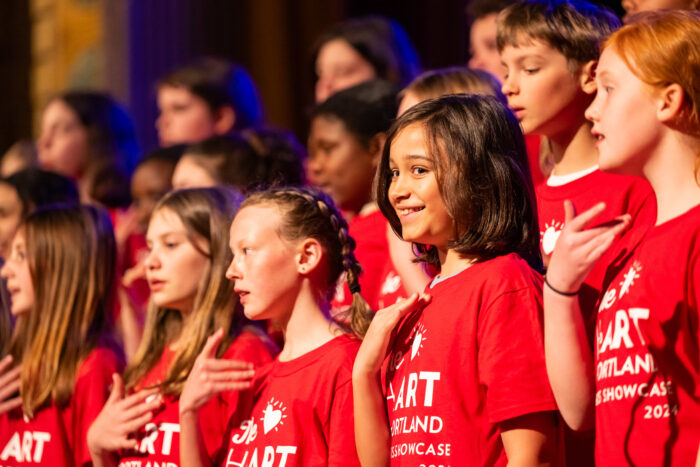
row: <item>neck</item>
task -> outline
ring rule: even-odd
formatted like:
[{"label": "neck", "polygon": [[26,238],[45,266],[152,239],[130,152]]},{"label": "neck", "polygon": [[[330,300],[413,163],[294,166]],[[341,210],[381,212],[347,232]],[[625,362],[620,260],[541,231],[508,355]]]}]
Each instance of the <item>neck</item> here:
[{"label": "neck", "polygon": [[657,226],[686,212],[700,203],[700,189],[696,175],[696,164],[700,147],[700,138],[692,138],[673,131],[664,136],[644,165],[643,172],[644,177],[649,181],[655,193],[657,201]]},{"label": "neck", "polygon": [[562,131],[554,135],[548,136],[550,143],[551,154],[554,164],[552,173],[556,175],[566,175],[587,169],[597,164],[598,158],[597,151],[595,145],[595,139],[591,133],[591,129],[592,125],[588,121],[584,120],[577,125],[567,130]]},{"label": "neck", "polygon": [[458,273],[470,267],[476,262],[477,258],[472,256],[462,255],[452,249],[438,248],[438,252],[441,266],[440,275],[442,277],[447,277]]},{"label": "neck", "polygon": [[317,348],[331,340],[339,333],[337,329],[328,316],[328,305],[317,299],[311,288],[311,284],[306,279],[298,294],[291,311],[282,321],[285,343],[279,357],[280,361],[287,361],[301,356]]}]

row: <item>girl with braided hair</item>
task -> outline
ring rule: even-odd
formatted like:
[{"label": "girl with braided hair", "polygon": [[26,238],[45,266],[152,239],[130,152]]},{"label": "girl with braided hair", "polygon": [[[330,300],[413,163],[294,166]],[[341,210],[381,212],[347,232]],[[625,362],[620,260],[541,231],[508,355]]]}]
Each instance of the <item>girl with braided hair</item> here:
[{"label": "girl with braided hair", "polygon": [[[281,324],[285,338],[284,347],[275,361],[257,371],[250,389],[238,398],[251,397],[252,405],[241,404],[229,421],[225,444],[217,460],[222,465],[275,465],[298,466],[321,465],[359,465],[355,449],[351,374],[354,358],[371,317],[371,310],[360,294],[358,278],[361,269],[354,255],[354,240],[349,236],[347,224],[327,195],[311,189],[291,188],[274,188],[250,195],[243,203],[231,225],[230,242],[233,258],[226,277],[233,280],[246,316],[253,320],[272,319]],[[215,382],[246,377],[242,372],[218,370],[211,354],[221,336],[218,332],[207,343],[186,383],[180,401],[181,455],[182,465],[205,465],[197,421],[198,408],[218,391]],[[332,319],[330,302],[338,279],[344,271],[354,298],[347,319],[342,322]]]}]

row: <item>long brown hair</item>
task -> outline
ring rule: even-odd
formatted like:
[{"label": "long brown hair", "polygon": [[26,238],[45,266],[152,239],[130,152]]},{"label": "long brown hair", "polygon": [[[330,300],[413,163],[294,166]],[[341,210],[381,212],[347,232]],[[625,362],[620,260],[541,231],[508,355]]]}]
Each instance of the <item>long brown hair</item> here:
[{"label": "long brown hair", "polygon": [[364,337],[373,315],[369,306],[360,294],[359,277],[361,267],[354,255],[355,242],[349,234],[347,224],[338,211],[330,197],[315,189],[287,187],[269,189],[252,194],[242,203],[241,208],[262,204],[272,204],[278,206],[283,217],[280,235],[287,240],[294,241],[306,238],[314,238],[320,242],[326,255],[328,272],[326,283],[321,288],[325,300],[330,300],[335,291],[335,286],[343,271],[347,276],[347,281],[353,297],[349,313],[350,330],[359,337]]},{"label": "long brown hair", "polygon": [[[177,215],[183,224],[192,245],[208,258],[209,264],[199,284],[192,312],[192,319],[187,326],[183,326],[183,317],[180,311],[156,306],[153,302],[149,306],[143,338],[134,360],[125,373],[126,387],[134,387],[157,363],[166,347],[178,338],[187,344],[178,348],[161,385],[162,391],[167,394],[179,394],[196,358],[201,351],[208,337],[220,328],[228,331],[217,352],[217,356],[221,356],[240,332],[246,322],[234,291],[234,284],[225,278],[225,272],[232,258],[229,248],[229,228],[240,201],[240,195],[231,189],[216,187],[183,190],[172,192],[161,199],[154,211],[168,209]],[[205,240],[209,247],[209,254],[197,248],[197,238]]]},{"label": "long brown hair", "polygon": [[76,374],[83,359],[101,343],[111,340],[109,314],[112,308],[112,290],[115,267],[115,240],[109,216],[103,209],[92,206],[56,207],[39,210],[27,217],[20,229],[26,237],[27,256],[35,298],[32,309],[20,316],[10,346],[10,352],[22,365],[20,391],[24,413],[32,418],[39,407],[50,400],[60,406],[67,405],[73,392]]}]

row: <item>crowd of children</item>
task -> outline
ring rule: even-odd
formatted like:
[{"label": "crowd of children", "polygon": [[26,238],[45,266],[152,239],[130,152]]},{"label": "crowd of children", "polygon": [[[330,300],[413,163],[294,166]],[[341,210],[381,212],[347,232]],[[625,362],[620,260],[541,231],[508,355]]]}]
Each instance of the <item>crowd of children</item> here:
[{"label": "crowd of children", "polygon": [[306,150],[289,131],[267,126],[256,86],[244,68],[218,59],[201,59],[162,78],[157,84],[159,115],[156,125],[161,146],[140,158],[129,115],[109,95],[71,90],[53,98],[44,110],[40,138],[22,152],[17,147],[0,161],[0,466],[116,466],[120,467],[239,466],[700,465],[700,15],[695,1],[625,2],[624,26],[612,12],[582,0],[472,1],[471,68],[456,67],[420,72],[418,57],[401,25],[381,17],[356,18],[333,27],[318,40],[312,57],[317,79]]}]

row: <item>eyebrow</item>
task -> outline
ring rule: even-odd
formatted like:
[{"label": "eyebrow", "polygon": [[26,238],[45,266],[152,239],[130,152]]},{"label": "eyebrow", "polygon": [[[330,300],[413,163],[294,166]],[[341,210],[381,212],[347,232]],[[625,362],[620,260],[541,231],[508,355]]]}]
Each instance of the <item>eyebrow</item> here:
[{"label": "eyebrow", "polygon": [[406,156],[406,159],[411,160],[424,160],[428,162],[433,162],[432,158],[428,157],[429,156],[419,155],[410,154]]},{"label": "eyebrow", "polygon": [[604,70],[599,73],[596,73],[596,77],[599,79],[602,78],[606,78],[610,79],[612,76],[612,74],[606,70]]}]

